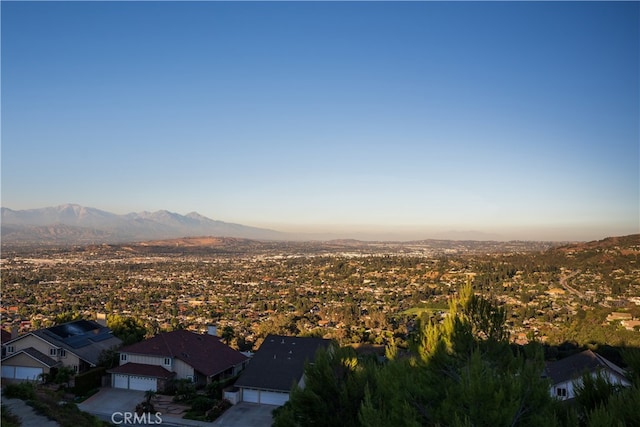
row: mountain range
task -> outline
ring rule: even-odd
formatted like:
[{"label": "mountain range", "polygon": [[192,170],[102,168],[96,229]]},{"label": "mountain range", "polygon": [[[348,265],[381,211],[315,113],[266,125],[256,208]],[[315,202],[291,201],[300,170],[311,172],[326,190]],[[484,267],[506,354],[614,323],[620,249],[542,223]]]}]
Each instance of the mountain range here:
[{"label": "mountain range", "polygon": [[287,238],[286,233],[260,228],[214,220],[193,212],[186,215],[182,215],[164,210],[153,212],[143,212],[121,215],[74,204],[65,204],[60,206],[23,210],[13,210],[2,206],[1,213],[1,230],[3,243],[56,243],[61,244],[84,243],[113,243],[199,236],[219,236],[266,240],[282,240]]}]

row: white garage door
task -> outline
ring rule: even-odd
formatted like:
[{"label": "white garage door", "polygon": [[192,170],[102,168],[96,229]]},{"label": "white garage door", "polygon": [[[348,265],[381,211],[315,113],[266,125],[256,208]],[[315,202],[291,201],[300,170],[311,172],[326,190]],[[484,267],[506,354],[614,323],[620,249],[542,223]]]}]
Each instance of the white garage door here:
[{"label": "white garage door", "polygon": [[157,391],[157,380],[154,378],[143,377],[133,376],[129,376],[129,389],[134,390],[146,391],[148,390]]},{"label": "white garage door", "polygon": [[40,376],[43,372],[42,368],[31,367],[9,366],[2,366],[2,377],[9,378],[19,379],[34,380],[39,380]]},{"label": "white garage door", "polygon": [[13,366],[2,366],[1,376],[4,378],[14,378],[15,376],[15,367]]},{"label": "white garage door", "polygon": [[128,384],[129,384],[127,375],[118,374],[114,374],[114,380],[113,387],[116,388],[128,389]]},{"label": "white garage door", "polygon": [[259,391],[257,390],[247,389],[243,389],[243,401],[253,403],[259,403]]},{"label": "white garage door", "polygon": [[259,403],[263,404],[276,405],[280,406],[285,404],[289,399],[289,393],[283,393],[273,392],[261,391],[260,394],[260,401]]}]

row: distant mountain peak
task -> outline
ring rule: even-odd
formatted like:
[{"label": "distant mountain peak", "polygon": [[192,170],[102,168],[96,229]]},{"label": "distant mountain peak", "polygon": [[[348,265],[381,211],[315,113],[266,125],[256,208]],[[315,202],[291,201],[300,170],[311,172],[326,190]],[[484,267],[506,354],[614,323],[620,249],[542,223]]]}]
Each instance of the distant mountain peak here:
[{"label": "distant mountain peak", "polygon": [[187,214],[186,213],[186,217],[197,219],[201,219],[210,220],[210,219],[198,213],[198,212],[193,211]]},{"label": "distant mountain peak", "polygon": [[165,210],[150,212],[146,211],[119,215],[93,208],[84,207],[76,204],[64,204],[59,206],[25,210],[14,210],[2,207],[2,236],[4,242],[9,242],[52,243],[50,228],[55,225],[60,232],[55,235],[55,242],[59,243],[65,240],[69,243],[96,242],[108,243],[166,239],[199,236],[209,236],[272,240],[280,240],[285,239],[286,234],[270,230],[213,220],[195,212],[183,215]]}]

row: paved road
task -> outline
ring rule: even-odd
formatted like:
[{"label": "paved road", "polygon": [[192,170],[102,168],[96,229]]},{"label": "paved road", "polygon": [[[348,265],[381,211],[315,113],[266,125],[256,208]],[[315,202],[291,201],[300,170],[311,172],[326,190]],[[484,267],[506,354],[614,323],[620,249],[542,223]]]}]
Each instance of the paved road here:
[{"label": "paved road", "polygon": [[576,271],[571,273],[567,275],[562,276],[559,281],[559,284],[565,289],[577,296],[581,298],[585,298],[585,295],[574,288],[567,284],[567,280],[572,278],[576,276],[576,275],[580,273],[580,269]]}]

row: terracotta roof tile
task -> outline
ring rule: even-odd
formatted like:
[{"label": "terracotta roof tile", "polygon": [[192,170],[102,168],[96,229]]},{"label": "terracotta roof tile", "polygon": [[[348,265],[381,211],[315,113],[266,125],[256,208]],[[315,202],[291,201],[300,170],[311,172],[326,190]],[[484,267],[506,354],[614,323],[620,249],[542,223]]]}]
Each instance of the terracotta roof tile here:
[{"label": "terracotta roof tile", "polygon": [[197,371],[207,376],[212,376],[220,373],[247,360],[246,356],[222,343],[217,337],[206,334],[200,334],[184,330],[178,330],[170,332],[162,333],[152,338],[125,347],[119,350],[123,353],[171,357],[181,360],[191,366]]}]

